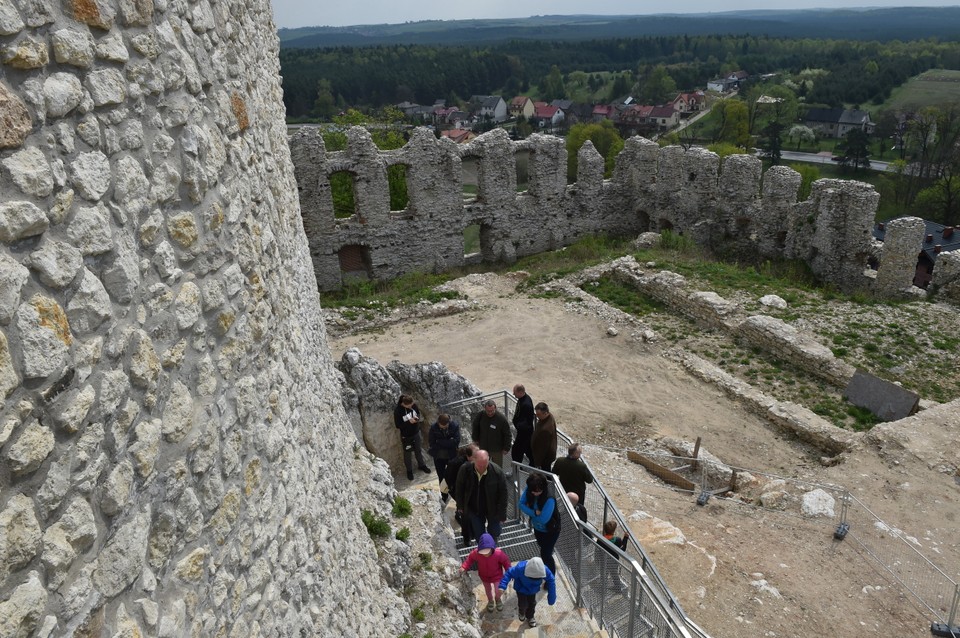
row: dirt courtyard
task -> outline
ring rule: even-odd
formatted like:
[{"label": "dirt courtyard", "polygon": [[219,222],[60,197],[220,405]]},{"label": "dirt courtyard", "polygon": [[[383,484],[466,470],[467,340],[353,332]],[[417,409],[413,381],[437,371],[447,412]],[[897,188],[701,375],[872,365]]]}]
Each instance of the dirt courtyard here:
[{"label": "dirt courtyard", "polygon": [[715,637],[770,638],[873,634],[906,638],[930,636],[931,613],[905,594],[855,542],[833,540],[835,522],[756,508],[717,498],[700,507],[692,496],[667,489],[640,467],[627,461],[622,450],[646,439],[672,438],[692,441],[701,436],[703,448],[729,465],[796,479],[845,486],[887,523],[915,541],[917,550],[932,560],[955,581],[960,579],[960,536],[957,532],[958,481],[912,455],[893,457],[864,442],[832,466],[821,462],[824,453],[795,440],[661,355],[661,345],[634,338],[635,326],[617,324],[617,335],[610,335],[611,320],[553,299],[531,298],[515,290],[516,279],[483,274],[458,280],[457,289],[481,306],[462,314],[403,323],[376,331],[329,339],[335,360],[352,346],[385,364],[394,359],[408,363],[441,362],[488,393],[523,383],[535,401],[547,401],[562,430],[585,444],[585,455],[684,609],[706,632]]}]

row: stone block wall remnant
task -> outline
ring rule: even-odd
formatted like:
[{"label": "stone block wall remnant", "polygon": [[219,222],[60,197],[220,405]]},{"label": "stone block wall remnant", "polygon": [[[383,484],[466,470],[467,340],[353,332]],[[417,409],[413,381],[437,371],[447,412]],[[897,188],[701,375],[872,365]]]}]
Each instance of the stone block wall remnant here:
[{"label": "stone block wall remnant", "polygon": [[[749,155],[730,155],[722,165],[717,155],[702,148],[663,147],[639,137],[630,138],[616,159],[612,179],[604,179],[604,160],[589,142],[579,150],[576,183],[566,185],[566,152],[562,138],[536,134],[523,141],[512,142],[504,130],[496,129],[464,145],[436,139],[427,128],[414,129],[408,145],[395,151],[377,151],[363,129],[351,129],[348,151],[326,154],[315,132],[301,128],[290,141],[299,184],[300,200],[320,290],[338,290],[344,283],[339,256],[346,247],[360,247],[369,262],[366,277],[385,280],[413,272],[437,272],[464,265],[463,234],[468,225],[480,225],[481,261],[509,263],[522,257],[566,246],[586,236],[600,233],[635,236],[643,232],[672,230],[725,254],[752,259],[784,258],[805,261],[821,279],[847,291],[870,289],[874,280],[863,275],[875,251],[870,233],[879,197],[871,185],[845,180],[817,180],[807,201],[797,202],[801,176],[788,167],[773,167],[761,176],[761,160]],[[356,176],[358,216],[334,220],[328,177],[343,169]],[[389,212],[389,193],[384,166],[399,163],[408,165],[408,209]],[[477,161],[477,197],[463,202],[461,163],[465,157]],[[529,153],[529,185],[518,194],[515,154]]]},{"label": "stone block wall remnant", "polygon": [[905,296],[912,289],[917,265],[917,257],[923,244],[925,224],[921,218],[913,217],[907,217],[887,221],[880,263],[876,276],[876,291],[886,297]]},{"label": "stone block wall remnant", "polygon": [[[387,161],[362,130],[352,130],[349,150],[329,155],[318,137],[298,147],[296,169],[307,210],[302,222],[282,107],[276,31],[267,2],[77,2],[0,2],[0,468],[0,635],[321,636],[399,635],[409,623],[402,599],[382,582],[376,552],[364,538],[355,485],[343,471],[354,453],[339,380],[327,347],[305,228],[313,238],[337,228],[326,202],[328,170],[340,165],[358,174],[362,221],[381,228],[390,217],[384,189]],[[436,184],[457,179],[444,150],[433,145],[436,199],[448,197]],[[309,247],[320,264],[326,246],[314,240]],[[423,202],[429,189],[420,184],[412,201]]]}]

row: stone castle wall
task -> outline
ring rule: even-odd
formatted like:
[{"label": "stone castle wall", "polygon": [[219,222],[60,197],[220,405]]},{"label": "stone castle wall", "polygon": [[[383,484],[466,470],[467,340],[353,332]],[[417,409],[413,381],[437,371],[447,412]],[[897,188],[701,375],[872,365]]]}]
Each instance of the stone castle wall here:
[{"label": "stone castle wall", "polygon": [[[367,276],[385,280],[410,272],[436,272],[465,264],[463,231],[469,225],[479,224],[482,261],[503,262],[567,245],[595,232],[628,235],[672,229],[727,254],[804,260],[819,277],[848,291],[872,287],[873,280],[863,276],[869,259],[877,251],[870,234],[879,196],[869,184],[842,180],[818,180],[808,200],[797,202],[801,176],[787,167],[775,167],[762,174],[758,158],[734,154],[721,163],[718,155],[700,148],[662,147],[638,136],[627,140],[610,180],[603,179],[603,159],[588,142],[578,154],[578,181],[566,184],[566,154],[563,139],[538,134],[514,143],[503,130],[494,130],[461,147],[422,128],[413,129],[408,145],[397,151],[378,151],[367,132],[358,127],[350,130],[347,150],[328,154],[316,129],[301,129],[290,139],[303,213],[318,283],[323,291],[339,289],[344,281],[340,258],[343,247],[361,247],[367,258]],[[349,218],[335,220],[328,177],[341,170],[353,174],[357,213]],[[407,164],[409,205],[404,211],[390,211],[386,166],[398,163]],[[462,202],[463,158],[476,159],[478,192],[475,201]],[[517,194],[516,153],[529,153],[528,190]]]},{"label": "stone castle wall", "polygon": [[279,76],[277,33],[266,1],[0,0],[0,399],[0,635],[347,636],[398,635],[406,622],[405,603],[383,584],[375,553],[357,512],[356,487],[343,471],[353,440],[325,337],[287,142]]}]

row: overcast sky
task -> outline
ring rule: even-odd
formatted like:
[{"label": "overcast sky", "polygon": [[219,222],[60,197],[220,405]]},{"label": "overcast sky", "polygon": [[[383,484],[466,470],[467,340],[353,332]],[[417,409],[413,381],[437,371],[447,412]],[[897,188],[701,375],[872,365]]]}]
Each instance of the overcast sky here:
[{"label": "overcast sky", "polygon": [[447,0],[339,0],[320,2],[316,0],[272,0],[277,27],[328,26],[343,26],[369,24],[401,23],[411,21],[527,17],[535,13],[557,15],[585,14],[602,15],[630,15],[667,13],[710,12],[755,9],[777,9],[857,7],[954,6],[958,1],[922,0],[918,2],[903,0],[733,0],[725,3],[714,0],[688,0],[682,3],[668,3],[631,0],[555,0],[532,7],[527,3],[510,0],[481,0],[477,1]]}]

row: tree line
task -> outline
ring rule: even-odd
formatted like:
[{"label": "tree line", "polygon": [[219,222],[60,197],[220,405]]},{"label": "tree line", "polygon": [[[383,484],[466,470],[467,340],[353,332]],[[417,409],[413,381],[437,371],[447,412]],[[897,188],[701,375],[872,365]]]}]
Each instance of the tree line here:
[{"label": "tree line", "polygon": [[[915,74],[933,68],[960,68],[960,43],[931,39],[906,42],[864,42],[860,41],[776,38],[761,36],[697,36],[683,35],[582,41],[515,41],[481,47],[398,45],[365,47],[285,48],[280,53],[285,105],[290,118],[318,117],[323,119],[349,107],[372,109],[405,101],[428,104],[443,98],[449,103],[462,103],[474,94],[500,94],[506,98],[546,89],[552,99],[592,95],[602,99],[617,94],[614,89],[642,88],[651,78],[654,71],[665,72],[671,86],[684,90],[704,87],[707,81],[729,71],[744,69],[752,75],[771,73],[797,74],[806,69],[818,69],[824,72],[810,87],[800,86],[797,93],[808,103],[831,107],[846,104],[882,103],[893,89]],[[550,75],[554,66],[563,81],[558,84]],[[585,90],[575,95],[576,77]]]}]

